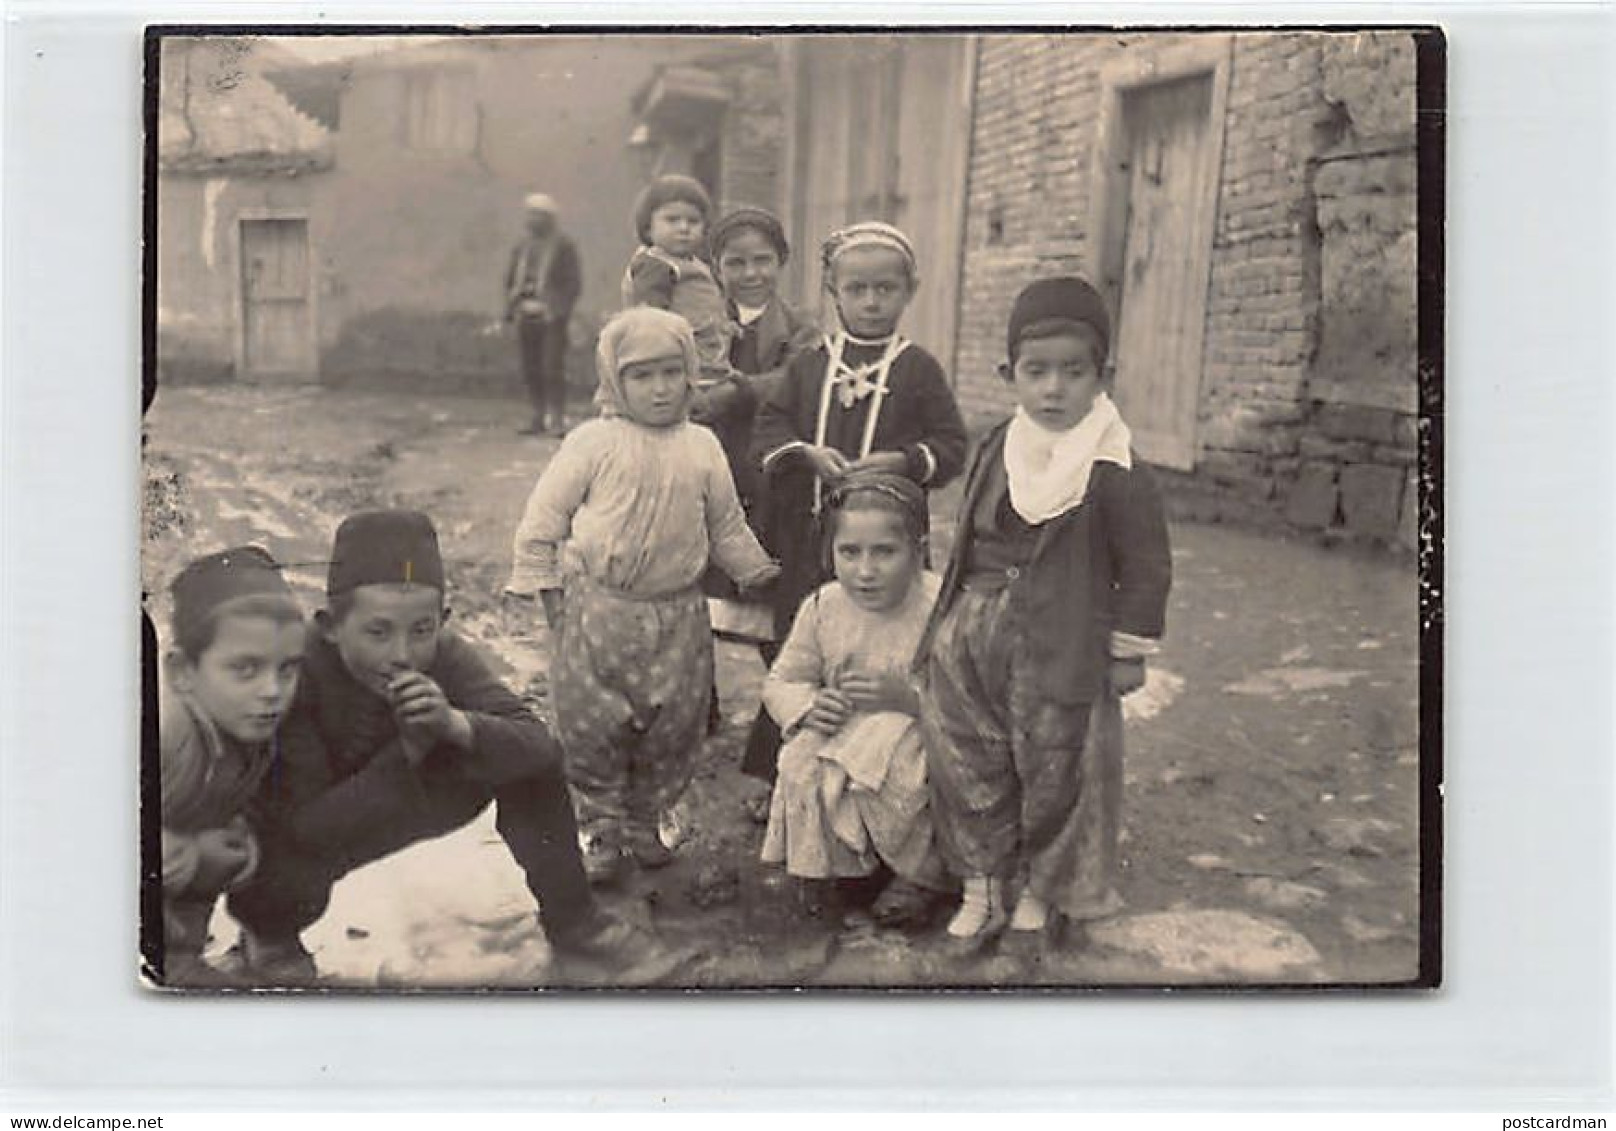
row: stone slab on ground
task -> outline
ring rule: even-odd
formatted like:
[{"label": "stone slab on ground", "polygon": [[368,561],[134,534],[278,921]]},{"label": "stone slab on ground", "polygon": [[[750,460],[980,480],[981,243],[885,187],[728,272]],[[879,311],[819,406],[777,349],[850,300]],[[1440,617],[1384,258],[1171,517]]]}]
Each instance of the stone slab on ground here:
[{"label": "stone slab on ground", "polygon": [[1197,981],[1317,982],[1326,977],[1322,958],[1310,940],[1282,921],[1230,909],[1178,910],[1119,916],[1090,927],[1089,936],[1094,944],[1139,959],[1172,979],[1192,978]]}]

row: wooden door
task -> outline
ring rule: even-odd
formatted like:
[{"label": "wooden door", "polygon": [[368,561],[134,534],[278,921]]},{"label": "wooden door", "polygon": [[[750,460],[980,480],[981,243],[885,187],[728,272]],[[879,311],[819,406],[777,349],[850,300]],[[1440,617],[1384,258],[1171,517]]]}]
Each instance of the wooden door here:
[{"label": "wooden door", "polygon": [[311,301],[307,220],[300,218],[242,219],[240,232],[243,329],[242,367],[245,378],[309,379],[315,375],[316,365]]},{"label": "wooden door", "polygon": [[[967,152],[971,124],[967,36],[915,35],[811,40],[804,43],[796,85],[793,190],[788,198],[794,257],[791,281],[797,300],[815,310],[823,297],[817,249],[829,232],[854,221],[881,220],[900,226],[915,244],[922,285],[904,319],[902,332],[938,357],[951,373],[957,312]],[[833,316],[827,297],[821,312],[828,326]]]},{"label": "wooden door", "polygon": [[1212,78],[1202,74],[1124,92],[1122,107],[1126,207],[1118,283],[1118,323],[1114,336],[1117,402],[1134,433],[1137,448],[1146,460],[1185,470],[1194,467],[1206,287],[1205,248],[1210,247],[1212,218],[1205,178],[1217,176],[1216,165],[1207,159],[1211,139]]}]

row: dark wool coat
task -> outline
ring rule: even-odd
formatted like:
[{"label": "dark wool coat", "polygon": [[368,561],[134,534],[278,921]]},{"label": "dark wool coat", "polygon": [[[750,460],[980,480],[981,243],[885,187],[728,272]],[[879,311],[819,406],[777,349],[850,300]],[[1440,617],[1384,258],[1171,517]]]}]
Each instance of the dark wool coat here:
[{"label": "dark wool coat", "polygon": [[[905,473],[929,490],[945,486],[961,472],[969,440],[955,399],[940,363],[922,348],[912,344],[893,363],[874,432],[871,452],[902,452],[907,458]],[[782,562],[782,575],[775,592],[776,629],[784,639],[802,599],[829,578],[819,527],[813,516],[814,474],[800,454],[791,454],[768,465],[769,520],[763,539],[766,547]],[[822,387],[829,356],[825,344],[793,357],[778,387],[760,405],[751,450],[756,465],[785,444],[814,441]],[[869,395],[845,409],[833,395],[824,442],[850,458],[857,457],[867,418],[876,397]],[[859,365],[876,359],[880,347],[850,348],[847,360]],[[920,445],[929,450],[936,465],[929,477]]]},{"label": "dark wool coat", "polygon": [[[733,390],[720,411],[701,421],[719,438],[750,525],[761,537],[768,527],[767,493],[763,476],[751,454],[756,418],[760,405],[782,381],[786,364],[796,353],[811,348],[819,339],[819,330],[810,320],[776,296],[752,323],[743,327],[730,344],[731,383]],[[734,599],[739,595],[732,581],[715,565],[702,577],[702,589],[710,597]],[[732,319],[738,317],[732,303],[729,308]]]},{"label": "dark wool coat", "polygon": [[[526,248],[531,240],[524,239],[513,247],[508,264],[505,283],[507,317],[518,317],[517,307],[522,297],[536,297],[545,303],[549,312],[546,322],[566,326],[582,290],[582,276],[580,259],[574,242],[563,233],[557,232],[551,237],[555,242],[544,280],[519,279]],[[542,256],[536,252],[529,258],[528,271],[535,271]]]},{"label": "dark wool coat", "polygon": [[[1109,633],[1117,631],[1154,639],[1163,635],[1171,574],[1170,547],[1159,494],[1153,479],[1137,461],[1131,470],[1106,462],[1095,463],[1083,503],[1042,525],[1030,560],[1010,583],[1012,599],[1028,632],[1024,644],[1027,669],[1037,674],[1040,695],[1054,704],[1086,704],[1100,698],[1109,669]],[[994,427],[981,441],[968,473],[957,536],[931,620],[917,652],[916,668],[922,671],[939,624],[949,613],[972,566],[973,516],[993,476],[988,473],[1002,459],[1008,421]]]},{"label": "dark wool coat", "polygon": [[350,675],[336,647],[323,637],[311,634],[297,695],[280,732],[280,750],[261,797],[263,818],[306,846],[315,848],[340,837],[342,828],[370,805],[393,806],[402,787],[425,793],[439,785],[451,789],[492,787],[530,777],[541,766],[560,763],[560,748],[547,729],[518,696],[504,686],[469,642],[443,631],[435,659],[424,673],[440,685],[450,705],[467,714],[474,738],[469,752],[439,749],[413,770],[402,758],[399,732],[389,703]]}]

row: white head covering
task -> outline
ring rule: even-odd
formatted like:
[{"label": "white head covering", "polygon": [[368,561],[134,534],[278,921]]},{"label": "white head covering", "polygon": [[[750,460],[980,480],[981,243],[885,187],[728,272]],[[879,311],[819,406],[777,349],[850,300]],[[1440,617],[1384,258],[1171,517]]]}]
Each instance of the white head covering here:
[{"label": "white head covering", "polygon": [[1131,433],[1113,402],[1102,391],[1083,420],[1065,431],[1051,431],[1032,419],[1023,408],[1018,408],[1008,427],[1004,447],[1004,463],[1012,508],[1028,523],[1035,526],[1077,507],[1084,500],[1094,463],[1104,461],[1131,469]]},{"label": "white head covering", "polygon": [[527,195],[524,202],[526,210],[530,212],[543,212],[553,215],[558,214],[559,210],[556,200],[547,194],[535,192]]},{"label": "white head covering", "polygon": [[628,416],[620,372],[633,362],[680,356],[684,359],[687,382],[693,381],[699,369],[700,361],[691,327],[683,317],[654,307],[640,306],[627,309],[614,316],[601,331],[596,350],[596,365],[599,384],[594,399],[603,416]]}]

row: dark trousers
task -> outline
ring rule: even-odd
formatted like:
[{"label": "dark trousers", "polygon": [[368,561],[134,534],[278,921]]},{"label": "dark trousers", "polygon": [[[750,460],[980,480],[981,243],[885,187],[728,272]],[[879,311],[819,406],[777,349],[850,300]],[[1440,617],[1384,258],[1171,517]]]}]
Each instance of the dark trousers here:
[{"label": "dark trousers", "polygon": [[545,319],[517,317],[517,325],[521,370],[533,408],[535,424],[549,420],[553,426],[560,426],[564,419],[566,394],[565,363],[568,342],[566,322],[551,322]]},{"label": "dark trousers", "polygon": [[255,880],[230,895],[229,912],[256,934],[276,938],[300,932],[318,920],[327,908],[332,886],[349,872],[420,841],[446,834],[472,821],[491,801],[497,806],[496,827],[526,877],[527,886],[539,903],[540,918],[552,943],[586,935],[600,926],[599,914],[582,867],[573,808],[559,761],[531,776],[492,787],[429,761],[418,772],[399,762],[384,773],[367,773],[373,785],[359,798],[345,797],[340,835],[325,843],[311,844],[284,830],[297,827],[295,812],[281,828],[264,830],[261,862]]}]

